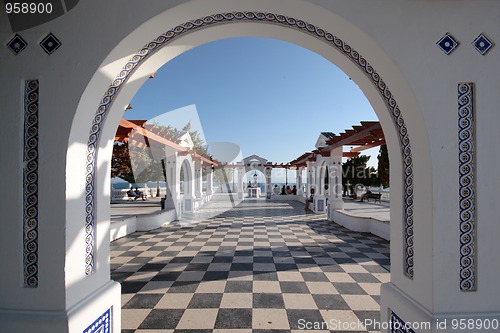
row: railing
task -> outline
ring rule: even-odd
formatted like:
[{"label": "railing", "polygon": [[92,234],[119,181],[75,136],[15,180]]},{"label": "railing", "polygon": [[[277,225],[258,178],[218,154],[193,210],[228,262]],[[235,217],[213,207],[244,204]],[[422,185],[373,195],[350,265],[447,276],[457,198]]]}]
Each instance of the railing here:
[{"label": "railing", "polygon": [[[111,201],[129,200],[127,193],[130,189],[114,189],[112,186],[111,193]],[[139,188],[139,192],[140,191],[147,197],[151,197],[156,196],[156,188],[152,189],[146,187],[144,188]],[[166,189],[164,188],[163,196],[164,195],[166,194]],[[161,192],[161,187],[160,190]]]},{"label": "railing", "polygon": [[[150,197],[156,197],[157,195],[157,189],[156,187],[154,188],[149,188],[148,187],[147,192]],[[164,187],[160,187],[159,190],[159,197],[164,197],[167,193],[167,189]]]},{"label": "railing", "polygon": [[112,189],[111,192],[111,199],[112,201],[127,200],[128,198],[128,197],[127,193],[128,189]]}]

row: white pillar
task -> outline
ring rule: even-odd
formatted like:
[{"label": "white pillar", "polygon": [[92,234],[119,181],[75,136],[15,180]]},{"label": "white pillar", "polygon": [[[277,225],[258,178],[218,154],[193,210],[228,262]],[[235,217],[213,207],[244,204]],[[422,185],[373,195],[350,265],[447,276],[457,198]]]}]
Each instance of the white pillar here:
[{"label": "white pillar", "polygon": [[188,166],[184,169],[184,210],[189,212],[193,212],[196,210],[195,199],[196,201],[195,192],[195,169],[194,162],[189,155],[185,160]]},{"label": "white pillar", "polygon": [[195,160],[194,162],[194,166],[195,174],[194,172],[195,192],[195,196],[197,200],[201,200],[202,198],[202,180],[203,180],[202,176],[202,172],[203,162],[200,160]]},{"label": "white pillar", "polygon": [[314,169],[313,165],[314,165],[312,161],[307,161],[307,187],[306,191],[307,193],[307,198],[309,198],[311,194],[311,189],[315,189],[313,182],[314,182]]},{"label": "white pillar", "polygon": [[[76,205],[81,213],[71,211],[77,198],[67,194],[66,175],[62,172],[52,173],[57,166],[50,154],[65,150],[66,143],[60,142],[60,147],[52,147],[47,143],[40,147],[46,155],[37,172],[39,181],[36,195],[30,187],[31,197],[41,201],[22,201],[17,196],[23,197],[23,186],[20,191],[9,187],[9,195],[4,196],[0,211],[2,215],[1,245],[0,308],[0,332],[50,332],[59,333],[88,332],[87,327],[100,320],[101,325],[94,325],[99,329],[105,323],[119,333],[121,321],[120,283],[110,280],[110,216],[109,193],[110,173],[108,168],[96,174],[96,189],[94,195],[99,196],[101,201],[96,200],[92,217],[91,234],[87,232],[83,206]],[[5,164],[17,165],[17,161],[12,156],[17,154],[14,141],[11,157],[4,159],[11,161]],[[102,149],[98,152],[111,156],[111,147]],[[5,214],[9,214],[10,210],[14,211],[14,219],[5,219]],[[2,133],[6,127],[15,127],[10,121],[3,124]],[[2,159],[9,155],[9,151],[2,150]],[[54,129],[61,129],[60,124],[54,124]],[[32,229],[23,234],[23,227]],[[15,173],[5,178],[17,178]]]},{"label": "white pillar", "polygon": [[318,195],[325,196],[325,178],[326,174],[327,162],[325,158],[323,157],[318,157],[316,163],[316,180],[318,191],[317,189]]},{"label": "white pillar", "polygon": [[302,173],[303,167],[298,167],[296,171],[296,175],[297,191],[297,195],[301,197],[304,195],[302,188]]},{"label": "white pillar", "polygon": [[317,157],[314,168],[315,170],[315,182],[316,193],[314,197],[314,213],[324,213],[326,210],[326,198],[324,192],[324,179],[325,165],[323,165],[324,157]]},{"label": "white pillar", "polygon": [[271,199],[272,195],[272,184],[271,179],[272,181],[271,175],[272,177],[272,168],[270,167],[266,167],[264,171],[264,174],[266,178],[266,197],[267,199]]},{"label": "white pillar", "polygon": [[205,171],[206,169],[207,179],[207,186],[206,195],[210,196],[213,195],[213,170],[212,166],[206,166]]},{"label": "white pillar", "polygon": [[180,171],[180,164],[178,160],[178,152],[174,150],[169,148],[165,148],[165,159],[166,181],[167,182],[166,187],[167,192],[166,194],[165,209],[170,210],[175,210],[176,218],[180,218],[180,185],[179,181]]},{"label": "white pillar", "polygon": [[339,147],[331,151],[329,161],[329,193],[328,216],[329,220],[333,220],[333,211],[338,210],[343,210],[344,204],[342,197],[343,192],[342,179],[342,147]]},{"label": "white pillar", "polygon": [[244,190],[243,181],[244,171],[245,171],[244,167],[241,167],[237,169],[238,175],[237,189],[238,199],[242,200],[243,198],[243,188]]}]

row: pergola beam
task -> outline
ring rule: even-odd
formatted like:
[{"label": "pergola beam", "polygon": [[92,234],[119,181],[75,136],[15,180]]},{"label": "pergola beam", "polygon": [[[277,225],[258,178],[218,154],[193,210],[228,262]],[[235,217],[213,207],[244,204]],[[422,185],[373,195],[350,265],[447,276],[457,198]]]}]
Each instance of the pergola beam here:
[{"label": "pergola beam", "polygon": [[382,145],[386,143],[385,139],[383,139],[370,143],[360,146],[356,147],[351,149],[350,152],[359,152]]},{"label": "pergola beam", "polygon": [[344,145],[349,145],[368,136],[373,135],[373,131],[381,129],[381,124],[377,122],[373,124],[358,132],[351,130],[347,130],[345,134],[351,134],[338,141],[334,139],[327,141],[328,145],[321,150],[330,151]]},{"label": "pergola beam", "polygon": [[288,164],[299,167],[306,166],[308,161],[316,161],[316,155],[329,156],[331,151],[342,146],[360,146],[351,149],[351,151],[342,153],[342,157],[350,158],[358,156],[361,151],[385,144],[384,134],[381,126],[378,121],[361,121],[359,125],[355,125],[338,135],[335,135],[330,139],[325,142],[329,145],[304,154],[292,161]]},{"label": "pergola beam", "polygon": [[[198,159],[213,165],[217,165],[219,163],[210,158],[180,145],[150,131],[143,127],[146,121],[138,120],[130,121],[122,118],[119,127],[115,136],[115,140],[123,142],[128,142],[138,147],[151,147],[151,141],[152,141],[161,145],[170,147],[178,151],[182,154],[191,154],[193,158]],[[133,137],[138,135],[144,138],[144,142]]]}]

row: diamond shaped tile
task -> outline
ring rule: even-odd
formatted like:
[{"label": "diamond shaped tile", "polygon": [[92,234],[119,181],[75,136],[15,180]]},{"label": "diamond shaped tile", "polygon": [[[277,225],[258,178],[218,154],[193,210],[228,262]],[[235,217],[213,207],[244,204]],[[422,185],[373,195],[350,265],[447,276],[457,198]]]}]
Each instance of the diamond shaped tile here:
[{"label": "diamond shaped tile", "polygon": [[50,55],[62,45],[60,41],[51,33],[45,37],[40,43],[40,45],[45,52]]},{"label": "diamond shaped tile", "polygon": [[484,55],[493,47],[494,43],[489,40],[485,35],[481,33],[472,43],[474,47],[480,54]]},{"label": "diamond shaped tile", "polygon": [[5,45],[16,55],[18,54],[27,47],[28,44],[17,34]]},{"label": "diamond shaped tile", "polygon": [[452,53],[459,44],[459,43],[453,36],[448,33],[446,33],[436,44],[444,53],[448,55]]}]

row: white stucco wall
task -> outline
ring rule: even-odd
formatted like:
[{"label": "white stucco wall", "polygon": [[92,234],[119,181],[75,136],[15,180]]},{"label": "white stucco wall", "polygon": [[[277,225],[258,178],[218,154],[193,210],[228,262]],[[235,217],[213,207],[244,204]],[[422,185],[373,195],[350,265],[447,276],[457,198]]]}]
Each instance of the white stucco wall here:
[{"label": "white stucco wall", "polygon": [[[496,43],[500,43],[500,2],[492,0],[435,1],[365,0],[320,0],[148,1],[147,6],[131,0],[102,2],[82,1],[69,13],[45,24],[20,33],[30,46],[15,57],[6,47],[0,47],[0,114],[2,118],[0,147],[5,188],[14,189],[11,195],[0,200],[3,228],[0,238],[0,251],[10,256],[0,256],[0,265],[7,274],[0,276],[0,309],[64,311],[78,305],[88,295],[102,287],[109,279],[109,159],[111,152],[111,141],[124,108],[149,74],[173,57],[191,48],[216,39],[249,35],[276,38],[292,42],[310,49],[330,60],[343,70],[360,86],[375,110],[382,124],[388,143],[391,162],[391,260],[392,282],[430,313],[493,312],[500,308],[500,290],[498,284],[500,244],[493,235],[500,235],[496,206],[496,175],[500,162],[498,156],[500,141],[496,127],[500,120],[496,99],[500,90],[500,47],[496,46],[484,57],[469,44],[481,31]],[[160,34],[181,23],[210,14],[239,10],[268,11],[306,20],[338,36],[362,54],[382,76],[397,100],[404,116],[411,141],[414,167],[414,190],[415,276],[412,281],[403,275],[402,238],[402,222],[401,187],[396,184],[402,179],[401,156],[396,131],[382,99],[368,78],[348,59],[321,41],[301,32],[274,25],[258,23],[242,23],[212,27],[181,37],[157,53],[135,72],[116,99],[103,128],[97,162],[96,197],[97,272],[89,277],[84,274],[84,213],[85,151],[91,122],[101,98],[130,55]],[[476,83],[477,159],[478,291],[464,293],[459,290],[458,167],[457,132],[457,83],[465,81]],[[23,81],[37,78],[40,82],[39,155],[39,287],[22,288],[22,211]],[[448,31],[462,43],[451,56],[446,56],[435,44]],[[37,44],[50,31],[62,42],[61,48],[48,57]],[[6,43],[12,36],[5,13],[0,14],[0,38]]]}]

